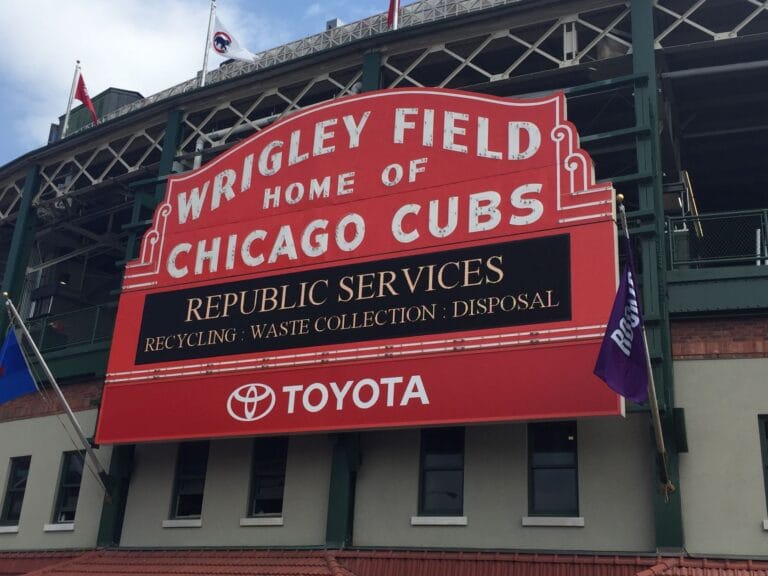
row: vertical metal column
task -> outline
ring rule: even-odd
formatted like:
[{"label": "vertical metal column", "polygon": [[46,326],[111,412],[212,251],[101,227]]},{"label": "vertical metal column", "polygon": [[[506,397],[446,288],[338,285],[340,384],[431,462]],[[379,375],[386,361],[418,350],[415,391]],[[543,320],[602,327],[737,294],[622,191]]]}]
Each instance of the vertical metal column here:
[{"label": "vertical metal column", "polygon": [[356,476],[361,461],[360,438],[358,433],[345,433],[336,435],[334,442],[332,460],[325,542],[326,546],[339,548],[352,545],[355,491],[356,485]]},{"label": "vertical metal column", "polygon": [[[28,170],[17,215],[2,284],[2,292],[6,292],[18,302],[21,302],[21,292],[23,288],[26,271],[37,225],[37,218],[32,208],[32,202],[39,190],[39,166],[33,165]],[[0,334],[4,335],[9,322],[6,314],[1,314],[0,319]]]},{"label": "vertical metal column", "polygon": [[[135,445],[123,445],[113,447],[110,465],[110,476],[111,480],[110,493],[112,501],[103,504],[97,540],[97,546],[119,546],[121,536],[135,449]],[[174,110],[169,113],[158,170],[157,180],[150,192],[138,191],[134,199],[132,222],[125,226],[133,231],[126,247],[126,260],[131,260],[134,250],[148,224],[141,219],[142,210],[152,211],[163,198],[166,186],[165,181],[159,181],[172,172],[174,159],[177,153],[183,115],[183,110]]]},{"label": "vertical metal column", "polygon": [[[359,433],[343,433],[335,437],[332,457],[326,531],[326,547],[344,547],[352,544],[355,493],[357,472],[361,459],[359,440]],[[381,80],[381,54],[377,52],[369,52],[364,55],[361,84],[363,93],[380,88]]]},{"label": "vertical metal column", "polygon": [[[149,213],[152,218],[151,214],[164,197],[166,185],[165,178],[172,172],[174,160],[177,153],[184,111],[179,109],[169,112],[158,169],[157,177],[149,181],[143,181],[135,185],[134,203],[131,222],[123,226],[124,230],[130,230],[131,234],[126,245],[125,262],[133,259],[136,255],[141,237],[150,223],[143,215]],[[155,187],[148,191],[147,187],[153,182]]]},{"label": "vertical metal column", "polygon": [[[172,172],[174,160],[178,152],[179,140],[184,112],[183,110],[177,109],[169,113],[166,125],[166,132],[164,137],[161,155],[158,168],[158,178],[166,177]],[[166,182],[159,182],[155,187],[155,204],[159,203],[164,197],[166,186]]]},{"label": "vertical metal column", "polygon": [[113,447],[109,472],[110,481],[109,486],[111,501],[103,503],[97,539],[97,546],[102,547],[119,546],[126,506],[130,478],[133,465],[134,445],[120,445]]},{"label": "vertical metal column", "polygon": [[[679,549],[683,547],[682,515],[678,469],[678,454],[672,422],[672,408],[674,404],[666,276],[666,253],[664,247],[664,219],[662,197],[662,171],[659,132],[659,98],[654,43],[653,0],[631,0],[633,61],[634,73],[647,76],[647,83],[638,83],[635,88],[635,109],[637,125],[651,128],[637,137],[637,151],[638,173],[651,175],[638,183],[639,214],[652,216],[651,233],[641,236],[642,293],[649,348],[652,360],[668,453],[667,461],[670,478],[677,488],[676,492],[666,495],[655,489],[655,529],[657,549]],[[658,473],[654,479],[654,489],[658,484]]]},{"label": "vertical metal column", "polygon": [[377,52],[369,52],[364,55],[362,74],[362,91],[365,92],[381,88],[381,62],[382,60],[381,53]]}]

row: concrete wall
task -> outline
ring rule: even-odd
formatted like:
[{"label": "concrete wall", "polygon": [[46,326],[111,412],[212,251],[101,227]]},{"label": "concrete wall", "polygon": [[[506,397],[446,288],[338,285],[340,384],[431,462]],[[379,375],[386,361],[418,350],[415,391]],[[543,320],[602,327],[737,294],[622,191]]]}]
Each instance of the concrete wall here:
[{"label": "concrete wall", "polygon": [[522,526],[522,518],[527,516],[527,445],[525,424],[467,427],[465,442],[464,513],[467,518],[467,526],[411,526],[411,517],[418,513],[419,430],[367,433],[363,435],[363,463],[358,475],[354,523],[354,546],[457,547],[614,551],[651,551],[654,547],[650,446],[647,415],[635,415],[627,418],[606,418],[579,420],[577,429],[578,441],[580,514],[584,521],[584,527],[560,527]]},{"label": "concrete wall", "polygon": [[[646,552],[654,547],[651,454],[646,413],[628,417],[584,419],[578,422],[580,516],[584,518],[584,527],[529,527],[521,524],[528,511],[526,429],[524,424],[473,426],[466,431],[464,506],[467,526],[412,526],[410,520],[418,511],[419,430],[362,432],[363,462],[358,474],[354,523],[354,546],[457,547]],[[768,415],[768,359],[675,361],[677,404],[685,409],[690,453],[679,456],[686,550],[694,554],[764,556],[768,547],[768,532],[762,525],[768,519],[757,415]],[[305,435],[290,438],[282,526],[239,526],[248,498],[251,450],[251,439],[212,441],[200,528],[162,528],[169,515],[177,444],[148,444],[137,446],[121,545],[134,547],[323,545],[325,536],[332,444],[327,435]],[[57,416],[0,422],[0,490],[6,489],[10,457],[32,455],[30,472],[18,533],[0,533],[0,550],[90,548],[96,545],[103,495],[92,474],[84,474],[73,531],[47,533],[43,527],[52,520],[62,453],[74,449]],[[87,435],[93,432],[96,412],[92,410],[77,413]],[[110,447],[97,451],[104,466],[109,465]]]},{"label": "concrete wall", "polygon": [[[103,492],[94,476],[86,469],[83,474],[73,530],[58,532],[44,531],[44,525],[52,523],[63,452],[75,450],[81,447],[71,442],[63,427],[70,429],[66,415],[37,418],[0,423],[0,485],[4,497],[9,471],[10,457],[31,455],[30,469],[17,533],[0,533],[0,550],[87,548],[96,546],[97,537],[103,500]],[[96,410],[90,410],[76,414],[86,436],[92,435],[95,426]],[[103,466],[108,469],[111,447],[103,447],[96,452]]]},{"label": "concrete wall", "polygon": [[686,550],[696,554],[768,555],[768,532],[763,527],[763,521],[768,518],[758,427],[758,415],[768,415],[768,359],[739,359],[735,360],[692,360],[675,362],[676,404],[685,409],[689,453],[680,455],[680,470]]},{"label": "concrete wall", "polygon": [[286,546],[323,545],[325,538],[332,444],[326,435],[291,436],[288,450],[282,526],[240,526],[239,521],[246,516],[249,489],[252,439],[220,440],[211,442],[200,527],[163,527],[163,521],[168,519],[171,506],[177,447],[176,443],[137,445],[121,541],[121,546],[142,547],[212,546]]}]

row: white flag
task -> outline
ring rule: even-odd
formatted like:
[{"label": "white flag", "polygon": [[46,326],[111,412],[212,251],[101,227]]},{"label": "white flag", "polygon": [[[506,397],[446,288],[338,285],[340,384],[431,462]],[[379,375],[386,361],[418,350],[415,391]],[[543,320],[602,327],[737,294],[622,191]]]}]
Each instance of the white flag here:
[{"label": "white flag", "polygon": [[254,62],[255,55],[240,45],[233,35],[227,30],[216,15],[213,32],[211,36],[211,45],[209,46],[215,53],[224,58],[241,60],[249,62]]}]

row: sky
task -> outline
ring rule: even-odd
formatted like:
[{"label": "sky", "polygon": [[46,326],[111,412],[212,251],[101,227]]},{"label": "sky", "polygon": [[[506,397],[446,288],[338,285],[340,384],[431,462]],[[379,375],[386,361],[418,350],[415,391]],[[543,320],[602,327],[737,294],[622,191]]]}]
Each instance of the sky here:
[{"label": "sky", "polygon": [[[0,131],[0,167],[23,154],[46,144],[50,127],[66,110],[76,62],[80,59],[84,81],[92,97],[110,87],[138,91],[145,97],[194,77],[202,65],[210,5],[208,0],[4,0],[3,5],[4,50],[0,51]],[[216,13],[223,24],[242,46],[254,53],[323,31],[327,20],[335,18],[350,23],[387,10],[389,0],[216,0]],[[212,70],[224,60],[212,53],[207,67]]]}]

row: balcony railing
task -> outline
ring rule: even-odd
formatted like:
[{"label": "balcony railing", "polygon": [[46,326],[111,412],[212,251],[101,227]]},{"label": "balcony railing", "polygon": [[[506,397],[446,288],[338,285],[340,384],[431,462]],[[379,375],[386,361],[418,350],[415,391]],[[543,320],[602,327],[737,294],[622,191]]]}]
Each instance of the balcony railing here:
[{"label": "balcony railing", "polygon": [[86,308],[64,313],[48,315],[29,320],[27,324],[31,335],[41,352],[50,351],[66,347],[92,344],[101,341],[107,341],[111,339],[114,325],[116,309],[114,305],[104,305]]},{"label": "balcony railing", "polygon": [[670,269],[701,268],[740,265],[768,266],[768,210],[751,210],[747,211],[711,213],[697,216],[669,217],[667,223]]}]

